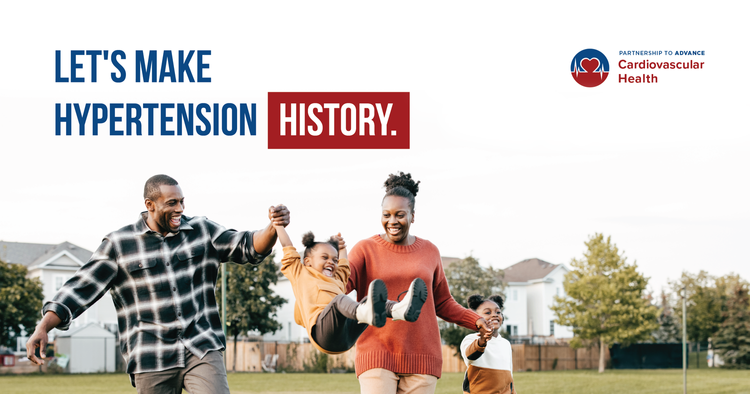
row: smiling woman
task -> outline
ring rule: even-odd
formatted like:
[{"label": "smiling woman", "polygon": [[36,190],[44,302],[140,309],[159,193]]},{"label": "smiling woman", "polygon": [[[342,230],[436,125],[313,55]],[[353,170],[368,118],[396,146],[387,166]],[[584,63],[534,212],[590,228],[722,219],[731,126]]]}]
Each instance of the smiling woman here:
[{"label": "smiling woman", "polygon": [[414,215],[415,197],[419,189],[419,181],[415,182],[411,179],[411,175],[402,172],[400,176],[391,174],[385,184],[387,191],[382,203],[382,211],[381,222],[386,232],[381,237],[385,240],[396,245],[412,245],[415,241],[415,237],[409,234],[409,229],[414,220]]},{"label": "smiling woman", "polygon": [[407,293],[403,300],[408,301],[416,294],[408,291],[413,278],[424,280],[428,290],[418,320],[409,326],[403,321],[388,322],[382,329],[367,328],[359,339],[355,364],[362,393],[434,393],[442,368],[441,340],[436,322],[437,317],[473,330],[481,326],[485,330],[489,329],[485,320],[476,313],[459,305],[451,296],[445,276],[439,251],[431,242],[410,234],[410,229],[415,220],[415,197],[419,189],[419,181],[413,180],[411,174],[401,172],[389,176],[385,183],[386,193],[382,201],[381,221],[385,232],[361,241],[353,247],[349,261],[351,273],[346,291],[357,290],[359,300],[364,297],[369,285],[378,278],[384,282],[392,298],[401,293]]}]

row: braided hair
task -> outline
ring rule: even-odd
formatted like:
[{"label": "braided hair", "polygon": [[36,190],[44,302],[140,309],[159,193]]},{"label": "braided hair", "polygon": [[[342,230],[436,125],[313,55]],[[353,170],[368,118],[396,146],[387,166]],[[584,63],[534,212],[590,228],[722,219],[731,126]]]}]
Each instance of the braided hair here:
[{"label": "braided hair", "polygon": [[316,242],[314,235],[311,231],[303,234],[302,243],[306,248],[303,255],[303,259],[308,257],[314,248],[319,244],[325,244],[325,243],[329,244],[338,252],[339,243],[332,235],[329,240],[322,242]]},{"label": "braided hair", "polygon": [[422,181],[414,181],[410,173],[399,172],[399,174],[390,174],[384,185],[386,192],[384,198],[388,196],[398,196],[406,198],[409,200],[409,206],[413,214],[415,203],[415,197],[419,189],[419,183]]}]

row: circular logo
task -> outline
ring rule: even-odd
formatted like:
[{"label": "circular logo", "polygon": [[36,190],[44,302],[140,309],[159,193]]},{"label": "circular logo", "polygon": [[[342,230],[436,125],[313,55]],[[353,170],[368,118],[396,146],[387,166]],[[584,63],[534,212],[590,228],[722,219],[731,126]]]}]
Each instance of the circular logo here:
[{"label": "circular logo", "polygon": [[595,49],[584,49],[576,54],[572,61],[570,70],[572,75],[576,82],[585,87],[595,87],[603,83],[607,78],[609,71],[609,64],[607,58],[599,51]]}]

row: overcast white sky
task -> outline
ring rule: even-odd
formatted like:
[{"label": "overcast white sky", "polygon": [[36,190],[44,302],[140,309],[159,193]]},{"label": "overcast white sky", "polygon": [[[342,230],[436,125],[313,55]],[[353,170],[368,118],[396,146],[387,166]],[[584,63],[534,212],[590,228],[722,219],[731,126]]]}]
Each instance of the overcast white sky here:
[{"label": "overcast white sky", "polygon": [[[166,6],[151,2],[119,4],[50,2],[47,6],[23,1],[1,6],[0,23],[0,149],[3,166],[0,194],[0,240],[56,244],[66,240],[94,251],[105,234],[134,221],[143,207],[143,182],[154,173],[169,173],[181,183],[189,215],[202,215],[235,229],[256,229],[265,226],[267,206],[284,202],[292,212],[291,235],[296,242],[309,229],[322,236],[341,231],[349,245],[381,231],[379,217],[383,182],[390,172],[408,171],[421,181],[412,233],[435,242],[445,256],[464,257],[472,253],[483,264],[503,268],[530,257],[566,264],[583,253],[585,239],[598,231],[610,236],[648,278],[655,292],[684,270],[722,275],[733,271],[750,280],[748,245],[750,216],[748,96],[747,6],[741,2],[714,4],[695,2],[576,2],[501,2],[404,4],[400,2],[356,3],[176,3]],[[384,91],[411,92],[411,150],[342,150],[289,151],[267,150],[267,93],[275,91]],[[54,136],[54,104],[98,102],[257,103],[257,137],[170,137]],[[55,51],[80,50],[124,50],[131,61],[136,50],[210,49],[210,84],[136,84],[131,74],[121,85],[108,80],[109,64],[100,62],[99,83],[55,84]],[[640,61],[647,58],[655,61],[694,60],[706,62],[702,70],[648,70],[659,77],[656,84],[618,84],[618,60]],[[607,55],[612,72],[603,86],[583,89],[571,77],[568,68],[577,51],[593,47]],[[618,50],[705,50],[702,57],[618,56]]]}]

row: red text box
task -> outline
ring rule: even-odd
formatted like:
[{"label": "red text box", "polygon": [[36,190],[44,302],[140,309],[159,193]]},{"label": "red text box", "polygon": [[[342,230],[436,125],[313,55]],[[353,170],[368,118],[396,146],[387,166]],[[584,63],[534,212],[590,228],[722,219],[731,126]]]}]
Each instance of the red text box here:
[{"label": "red text box", "polygon": [[268,92],[268,149],[409,149],[409,92]]}]

